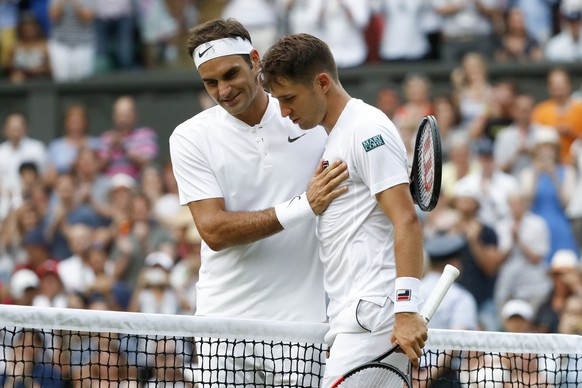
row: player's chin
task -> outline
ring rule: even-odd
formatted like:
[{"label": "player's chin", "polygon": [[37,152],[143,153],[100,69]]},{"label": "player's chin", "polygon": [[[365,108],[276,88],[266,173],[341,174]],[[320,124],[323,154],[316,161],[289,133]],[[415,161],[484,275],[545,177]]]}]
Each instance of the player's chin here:
[{"label": "player's chin", "polygon": [[308,130],[311,129],[317,125],[300,119],[297,119],[293,121],[296,125],[298,125],[300,129],[304,130]]},{"label": "player's chin", "polygon": [[245,110],[245,108],[243,104],[226,104],[222,103],[220,104],[230,115],[235,116],[242,114]]}]

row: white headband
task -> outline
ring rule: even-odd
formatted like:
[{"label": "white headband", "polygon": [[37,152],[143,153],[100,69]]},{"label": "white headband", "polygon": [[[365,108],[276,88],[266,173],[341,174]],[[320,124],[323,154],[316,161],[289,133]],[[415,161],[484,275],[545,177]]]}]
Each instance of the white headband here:
[{"label": "white headband", "polygon": [[193,58],[196,68],[197,68],[205,62],[219,57],[238,54],[248,54],[254,49],[250,42],[240,37],[235,38],[226,38],[215,40],[201,44],[193,51]]}]

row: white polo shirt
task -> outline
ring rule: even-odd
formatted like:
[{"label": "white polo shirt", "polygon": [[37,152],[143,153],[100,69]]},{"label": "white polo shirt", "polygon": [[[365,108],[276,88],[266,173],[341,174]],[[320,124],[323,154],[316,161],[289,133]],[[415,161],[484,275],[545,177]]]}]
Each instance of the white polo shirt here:
[{"label": "white polo shirt", "polygon": [[393,123],[379,110],[357,99],[350,99],[329,136],[323,159],[331,162],[339,158],[346,162],[349,170],[349,178],[344,182],[350,185],[347,193],[335,199],[317,221],[317,233],[321,246],[320,257],[324,265],[324,285],[330,299],[328,314],[331,320],[354,299],[365,299],[371,301],[383,300],[394,291],[395,267],[393,224],[378,205],[375,194],[402,183],[409,183],[406,149]]},{"label": "white polo shirt", "polygon": [[[277,100],[269,96],[269,105],[260,123],[251,127],[232,116],[221,107],[216,106],[202,112],[178,126],[170,137],[170,151],[174,172],[178,185],[181,205],[210,198],[224,198],[226,211],[252,211],[266,209],[304,192],[320,160],[326,137],[325,131],[320,127],[305,132],[281,115]],[[213,251],[203,242],[201,252],[202,259],[197,290],[197,315],[278,320],[311,321],[322,322],[325,318],[325,299],[322,281],[322,267],[318,257],[318,246],[315,234],[315,221],[312,220],[253,243],[228,248],[218,252]]]}]

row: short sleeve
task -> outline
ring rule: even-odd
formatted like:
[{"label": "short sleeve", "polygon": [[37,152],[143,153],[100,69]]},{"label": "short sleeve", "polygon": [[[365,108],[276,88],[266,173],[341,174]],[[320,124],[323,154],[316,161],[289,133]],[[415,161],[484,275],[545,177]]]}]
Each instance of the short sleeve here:
[{"label": "short sleeve", "polygon": [[191,136],[186,136],[179,132],[174,132],[170,137],[169,141],[171,162],[173,170],[178,187],[180,204],[185,205],[193,201],[211,198],[222,198],[223,195],[215,175],[211,167],[210,159],[207,150],[200,142],[193,140]]},{"label": "short sleeve", "polygon": [[356,170],[364,182],[369,188],[372,196],[396,185],[409,182],[407,157],[405,147],[393,124],[389,121],[385,123],[380,121],[376,123],[372,123],[368,121],[367,125],[356,131],[355,140],[352,145],[355,165]]}]

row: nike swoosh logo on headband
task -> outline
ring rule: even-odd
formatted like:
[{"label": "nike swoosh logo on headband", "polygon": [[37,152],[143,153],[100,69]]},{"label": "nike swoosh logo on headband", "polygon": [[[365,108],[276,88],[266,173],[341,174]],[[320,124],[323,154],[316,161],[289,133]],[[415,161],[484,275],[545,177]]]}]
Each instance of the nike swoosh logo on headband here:
[{"label": "nike swoosh logo on headband", "polygon": [[214,47],[215,46],[211,46],[207,48],[203,51],[198,53],[198,57],[201,58],[202,58],[207,51]]}]

